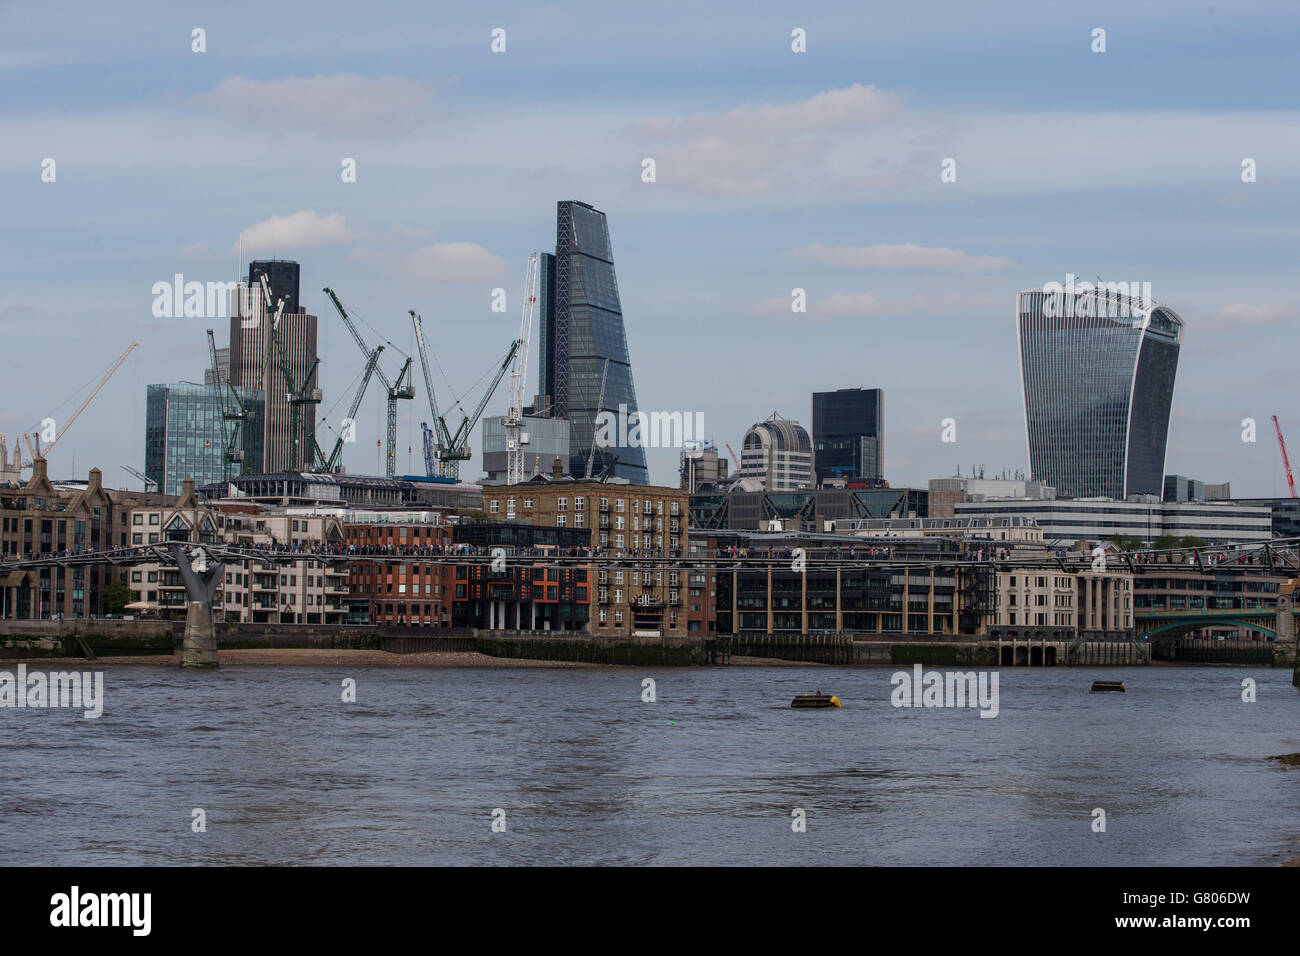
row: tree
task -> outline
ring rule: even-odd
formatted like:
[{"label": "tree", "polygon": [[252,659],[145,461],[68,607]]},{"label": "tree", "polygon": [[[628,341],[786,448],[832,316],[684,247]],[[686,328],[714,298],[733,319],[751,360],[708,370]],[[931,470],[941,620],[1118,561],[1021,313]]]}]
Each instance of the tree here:
[{"label": "tree", "polygon": [[1189,535],[1181,538],[1180,546],[1189,549],[1203,549],[1206,545],[1205,541],[1195,536]]},{"label": "tree", "polygon": [[1180,547],[1179,539],[1174,535],[1166,533],[1158,537],[1153,543],[1153,547],[1157,550],[1170,550]]},{"label": "tree", "polygon": [[1138,538],[1127,535],[1116,535],[1111,538],[1112,543],[1121,551],[1129,552],[1138,550],[1141,546],[1141,542]]},{"label": "tree", "polygon": [[101,590],[101,606],[103,614],[118,615],[123,613],[127,605],[135,600],[135,593],[121,580],[113,579]]}]

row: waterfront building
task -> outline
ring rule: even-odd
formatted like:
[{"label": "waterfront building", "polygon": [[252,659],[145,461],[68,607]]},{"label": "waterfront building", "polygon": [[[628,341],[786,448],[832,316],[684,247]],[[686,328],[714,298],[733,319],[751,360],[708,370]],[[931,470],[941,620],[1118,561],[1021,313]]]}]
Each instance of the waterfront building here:
[{"label": "waterfront building", "polygon": [[1059,495],[1074,497],[1108,497],[1121,501],[1134,494],[1160,494],[1177,364],[1184,322],[1171,308],[1084,282],[1062,292],[1026,291],[1017,295],[1016,316],[1031,476],[1056,488]]},{"label": "waterfront building", "polygon": [[[557,241],[554,255],[541,254],[539,265],[539,389],[532,414],[569,421],[570,435],[566,473],[586,477],[586,464],[596,437],[596,420],[601,411],[631,416],[638,407],[606,215],[589,204],[575,201],[557,202]],[[649,485],[644,446],[617,444],[595,450],[592,475],[612,467],[612,474],[638,485]]]},{"label": "waterfront building", "polygon": [[[200,485],[223,481],[226,467],[225,456],[235,424],[223,417],[227,401],[232,401],[224,384],[201,385],[182,383],[148,385],[146,394],[145,473],[164,494],[179,495],[184,480],[191,479]],[[243,449],[247,460],[260,457],[264,403],[251,389],[240,388],[236,392],[248,417]]]},{"label": "waterfront building", "polygon": [[828,480],[841,479],[847,482],[883,480],[884,398],[882,389],[868,389],[860,387],[813,393],[811,422],[815,479],[817,486]]},{"label": "waterfront building", "polygon": [[[683,489],[644,485],[614,485],[598,482],[576,481],[562,474],[562,464],[557,461],[550,476],[539,475],[521,485],[484,487],[484,509],[488,518],[501,520],[512,514],[520,522],[555,528],[582,529],[586,534],[587,547],[618,556],[669,557],[686,553],[689,546],[688,512],[689,494]],[[687,632],[684,608],[685,573],[650,564],[598,571],[591,630],[598,634],[640,634],[644,636],[682,636]]]},{"label": "waterfront building", "polygon": [[1147,501],[1115,501],[1107,499],[997,500],[957,503],[954,507],[956,517],[978,516],[1021,517],[1032,518],[1042,530],[1045,543],[1052,547],[1067,547],[1078,541],[1107,541],[1119,536],[1131,537],[1148,544],[1165,535],[1197,538],[1208,544],[1219,544],[1268,540],[1272,533],[1272,514],[1266,507],[1247,507],[1229,502],[1164,503],[1153,497]]},{"label": "waterfront building", "polygon": [[742,442],[740,477],[761,481],[764,490],[770,492],[791,492],[813,487],[812,474],[812,443],[807,431],[797,422],[784,418],[774,411],[768,420],[754,424],[746,433]]}]

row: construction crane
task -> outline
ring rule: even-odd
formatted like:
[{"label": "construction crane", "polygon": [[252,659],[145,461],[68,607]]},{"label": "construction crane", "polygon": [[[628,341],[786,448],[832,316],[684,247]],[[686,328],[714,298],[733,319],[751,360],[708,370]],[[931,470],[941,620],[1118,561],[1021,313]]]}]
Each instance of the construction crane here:
[{"label": "construction crane", "polygon": [[503,360],[473,413],[464,416],[460,425],[453,434],[447,426],[444,417],[438,413],[432,383],[421,317],[412,310],[408,310],[416,332],[417,350],[429,395],[429,402],[436,432],[430,435],[430,429],[422,423],[426,453],[426,470],[432,472],[434,463],[427,453],[431,439],[435,439],[434,452],[438,477],[459,479],[459,462],[471,458],[468,442],[469,436],[522,344],[521,338],[513,340]]},{"label": "construction crane", "polygon": [[426,387],[426,394],[434,426],[421,422],[423,450],[427,477],[458,477],[459,467],[457,463],[449,460],[444,464],[440,464],[440,449],[450,447],[450,437],[446,424],[437,407],[437,402],[428,360],[421,318],[414,310],[408,310],[415,332],[417,351]]},{"label": "construction crane", "polygon": [[524,459],[524,445],[529,443],[528,433],[522,430],[524,393],[531,336],[533,307],[536,301],[537,255],[532,253],[528,259],[526,270],[523,311],[519,336],[519,346],[511,372],[508,410],[503,422],[506,430],[507,448],[507,484],[518,484],[523,481]]},{"label": "construction crane", "polygon": [[37,448],[33,452],[30,440],[25,432],[24,436],[33,457],[47,457],[71,426],[130,355],[141,343],[133,342],[117,359],[73,413],[65,420],[62,426],[57,432],[53,441],[42,449],[39,444],[39,436],[37,442]]},{"label": "construction crane", "polygon": [[1279,446],[1280,448],[1291,498],[1297,498],[1296,488],[1283,436],[1277,416],[1273,415],[1272,420],[1275,425]]},{"label": "construction crane", "polygon": [[[272,348],[276,353],[277,363],[285,383],[287,403],[290,407],[291,429],[291,450],[290,471],[302,471],[305,463],[323,469],[324,458],[312,434],[308,436],[304,421],[304,409],[310,405],[318,405],[322,400],[322,390],[312,384],[319,365],[319,358],[314,358],[301,383],[295,383],[292,367],[279,332],[284,303],[283,297],[277,302],[270,328],[267,359],[269,369]],[[272,301],[271,291],[265,273],[259,276],[265,304],[269,311]]]},{"label": "construction crane", "polygon": [[122,469],[143,482],[145,492],[154,492],[158,490],[158,482],[139,470],[131,466],[121,465]]},{"label": "construction crane", "polygon": [[[609,359],[605,358],[603,365],[597,403],[595,407],[597,417],[603,409],[607,377],[609,366]],[[584,480],[591,480],[592,472],[597,445],[596,439],[595,425],[593,421],[593,433],[586,463]]]},{"label": "construction crane", "polygon": [[378,359],[385,346],[379,345],[371,353],[361,379],[360,386],[349,408],[348,416],[344,420],[346,429],[339,436],[330,454],[324,463],[324,471],[333,473],[337,471],[340,465],[341,455],[348,433],[347,429],[355,421],[355,417],[367,386],[378,365]]},{"label": "construction crane", "polygon": [[[221,415],[223,422],[223,437],[224,441],[222,475],[223,482],[229,482],[236,465],[242,468],[246,438],[245,434],[249,415],[237,391],[229,382],[229,374],[222,375],[219,367],[213,329],[207,329],[207,336],[211,361],[215,376],[218,380],[216,384],[221,391]],[[226,422],[232,422],[234,427],[226,434]]]},{"label": "construction crane", "polygon": [[[387,477],[395,477],[397,418],[396,401],[415,399],[415,389],[408,379],[411,373],[412,359],[408,356],[395,383],[390,381],[381,369],[376,364],[375,371],[387,390],[387,409],[385,458],[385,473]],[[335,293],[331,288],[327,287],[322,290],[330,299],[362,353],[368,357],[372,352],[360,335],[348,313]]]},{"label": "construction crane", "polygon": [[724,443],[736,467],[737,474],[739,474],[741,470],[741,464],[739,459],[729,443]]}]

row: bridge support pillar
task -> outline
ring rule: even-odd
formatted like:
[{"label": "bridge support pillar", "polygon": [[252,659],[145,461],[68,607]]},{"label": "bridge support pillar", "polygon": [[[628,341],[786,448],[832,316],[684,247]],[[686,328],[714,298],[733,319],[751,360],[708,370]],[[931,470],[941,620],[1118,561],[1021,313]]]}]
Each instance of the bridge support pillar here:
[{"label": "bridge support pillar", "polygon": [[221,582],[223,567],[221,563],[209,564],[205,552],[200,547],[187,556],[182,544],[176,543],[173,547],[173,553],[187,591],[188,601],[180,667],[196,669],[215,669],[219,666],[215,628],[216,621],[213,606],[216,591]]},{"label": "bridge support pillar", "polygon": [[219,666],[215,630],[215,622],[211,605],[198,602],[190,602],[188,606],[180,666],[184,668],[203,669],[214,669]]}]

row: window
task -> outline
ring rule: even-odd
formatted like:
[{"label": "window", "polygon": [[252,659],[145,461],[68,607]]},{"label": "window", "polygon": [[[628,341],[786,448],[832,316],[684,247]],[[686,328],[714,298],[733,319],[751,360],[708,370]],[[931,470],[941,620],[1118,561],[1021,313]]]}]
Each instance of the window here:
[{"label": "window", "polygon": [[495,514],[499,513],[499,500],[493,499],[490,503],[490,508],[489,506],[490,513]]},{"label": "window", "polygon": [[137,513],[133,515],[132,522],[133,526],[141,526],[143,523],[143,516]]},{"label": "window", "polygon": [[557,515],[557,527],[566,527],[566,515],[562,514]]},{"label": "window", "polygon": [[557,503],[557,510],[562,512],[567,510],[567,505],[568,501],[567,497],[559,497]]},{"label": "window", "polygon": [[533,498],[524,498],[524,508],[529,509],[533,508]]},{"label": "window", "polygon": [[575,499],[575,510],[580,511],[584,510],[585,498],[582,496],[576,496]]},{"label": "window", "polygon": [[157,513],[149,515],[149,525],[155,526],[160,524],[160,517]]}]

